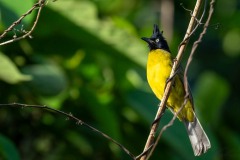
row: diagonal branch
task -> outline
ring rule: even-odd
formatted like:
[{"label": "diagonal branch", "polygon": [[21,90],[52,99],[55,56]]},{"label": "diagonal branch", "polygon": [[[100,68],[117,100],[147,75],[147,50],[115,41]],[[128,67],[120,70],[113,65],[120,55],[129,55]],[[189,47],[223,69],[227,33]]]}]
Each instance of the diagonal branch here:
[{"label": "diagonal branch", "polygon": [[25,108],[23,107],[32,108],[37,108],[53,112],[53,113],[57,113],[66,117],[68,118],[66,119],[70,119],[76,122],[77,125],[82,125],[88,128],[107,139],[115,144],[121,149],[128,155],[133,159],[135,160],[135,156],[125,147],[121,144],[115,140],[111,138],[111,137],[104,133],[92,126],[76,117],[71,113],[67,113],[63,111],[54,109],[55,108],[51,108],[45,105],[32,105],[17,103],[14,103],[10,104],[0,104],[0,108],[3,107],[8,107]]},{"label": "diagonal branch", "polygon": [[173,86],[174,78],[174,74],[176,71],[179,65],[185,49],[195,25],[195,19],[197,16],[199,12],[201,4],[202,4],[202,0],[197,0],[195,7],[193,11],[192,16],[189,23],[186,33],[184,37],[183,43],[181,43],[179,48],[178,53],[174,62],[173,67],[171,72],[170,77],[173,77],[173,79],[169,81],[166,85],[165,91],[158,109],[154,122],[152,126],[146,143],[143,152],[146,152],[146,154],[141,156],[140,158],[139,156],[137,157],[142,159],[140,160],[145,160],[149,158],[149,150],[153,149],[150,146],[155,143],[154,141],[156,132],[161,118],[166,108],[166,103],[169,96],[170,94],[172,84]]},{"label": "diagonal branch", "polygon": [[39,19],[40,15],[42,9],[45,4],[45,0],[37,0],[39,1],[35,4],[34,4],[32,8],[30,9],[17,20],[3,32],[0,36],[0,40],[4,37],[5,37],[7,33],[13,30],[15,26],[21,23],[21,22],[27,15],[31,14],[33,10],[39,8],[38,11],[36,18],[32,27],[30,30],[31,31],[24,31],[25,34],[19,37],[0,43],[0,46],[4,46],[3,45],[11,43],[27,37],[30,37],[31,34],[35,28]]},{"label": "diagonal branch", "polygon": [[191,62],[193,58],[193,56],[199,44],[200,42],[201,44],[204,35],[205,35],[210,22],[210,20],[213,14],[214,10],[214,8],[215,0],[211,0],[210,5],[209,14],[208,12],[208,17],[204,25],[203,30],[200,35],[197,41],[195,41],[192,47],[190,55],[188,59],[184,73],[184,85],[186,93],[187,94],[189,93],[189,89],[187,84],[187,73]]},{"label": "diagonal branch", "polygon": [[[187,78],[187,73],[191,62],[194,54],[196,50],[198,45],[202,40],[203,36],[206,32],[207,29],[214,10],[214,6],[215,0],[212,0],[210,3],[210,8],[209,12],[208,17],[205,23],[204,28],[197,41],[194,42],[190,55],[188,59],[187,64],[184,71],[184,82],[185,92],[186,92],[184,101],[182,105],[178,111],[179,112],[175,113],[173,117],[168,124],[163,127],[160,132],[154,145],[152,150],[150,151],[153,151],[161,137],[164,131],[168,128],[173,125],[173,123],[177,117],[177,116],[181,111],[187,102],[189,95],[189,90]],[[193,31],[201,24],[202,24],[202,20],[204,16],[205,12],[205,9],[207,4],[206,2],[208,1],[205,1],[205,5],[204,10],[201,17],[197,22],[198,22],[196,26]],[[151,152],[150,155],[152,154]]]},{"label": "diagonal branch", "polygon": [[[188,59],[187,64],[184,71],[184,82],[185,92],[186,92],[184,101],[181,107],[178,111],[179,112],[175,113],[173,117],[168,124],[165,125],[161,130],[158,136],[154,145],[153,146],[153,150],[152,148],[151,153],[155,148],[161,137],[164,131],[168,128],[173,125],[174,122],[177,117],[177,116],[181,111],[187,102],[189,95],[189,90],[187,78],[187,73],[191,62],[193,58],[193,56],[197,48],[199,43],[201,43],[203,36],[206,32],[209,25],[210,20],[212,16],[214,10],[214,6],[215,0],[212,0],[210,3],[210,8],[207,20],[206,20],[203,31],[202,32],[199,36],[198,40],[194,42],[193,47],[192,47],[190,55]],[[200,19],[199,21],[198,19],[198,23],[195,28],[202,24],[202,20],[205,12],[206,4],[205,2],[205,6],[204,11]],[[151,155],[152,153],[148,154]]]}]

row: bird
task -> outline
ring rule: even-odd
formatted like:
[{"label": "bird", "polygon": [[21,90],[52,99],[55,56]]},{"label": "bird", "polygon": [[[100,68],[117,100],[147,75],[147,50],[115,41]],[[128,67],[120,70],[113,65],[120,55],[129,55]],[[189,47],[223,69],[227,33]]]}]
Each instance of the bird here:
[{"label": "bird", "polygon": [[[150,87],[157,98],[161,101],[164,93],[166,83],[171,79],[170,75],[173,65],[173,60],[168,44],[166,40],[163,36],[163,32],[160,32],[158,25],[154,24],[153,34],[150,38],[142,37],[141,39],[147,42],[148,46],[150,50],[148,54],[147,67],[147,80]],[[194,110],[194,106],[193,99],[189,85],[187,83],[189,90],[189,97],[182,110],[178,113],[177,118],[182,122],[183,122],[186,128],[193,150],[195,156],[199,156],[207,152],[207,150],[211,148],[211,145],[208,137],[202,127],[198,119]],[[174,77],[176,79],[173,83],[169,97],[166,104],[168,109],[173,113],[177,113],[180,108],[184,102],[186,92],[184,87],[182,70],[180,66]]]}]

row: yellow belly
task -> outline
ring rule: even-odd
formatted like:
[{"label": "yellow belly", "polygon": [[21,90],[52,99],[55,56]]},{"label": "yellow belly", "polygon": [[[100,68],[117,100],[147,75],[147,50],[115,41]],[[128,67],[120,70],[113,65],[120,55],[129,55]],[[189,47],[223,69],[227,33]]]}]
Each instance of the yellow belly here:
[{"label": "yellow belly", "polygon": [[[164,50],[158,49],[157,49],[150,52],[148,57],[147,70],[147,76],[148,82],[155,95],[161,100],[163,96],[165,86],[166,82],[170,75],[172,67],[172,62],[170,53]],[[167,102],[167,106],[174,112],[176,112],[180,109],[182,104],[184,100],[185,93],[184,89],[183,84],[178,75],[176,75],[174,84]],[[183,109],[179,114],[178,117],[181,120],[186,119],[184,120],[193,121],[194,119],[193,107],[190,101],[189,100]]]}]

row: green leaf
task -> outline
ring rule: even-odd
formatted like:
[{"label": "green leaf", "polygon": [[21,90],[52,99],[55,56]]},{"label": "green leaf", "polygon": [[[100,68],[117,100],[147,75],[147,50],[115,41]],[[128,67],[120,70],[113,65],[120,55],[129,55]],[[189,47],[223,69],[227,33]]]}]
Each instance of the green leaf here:
[{"label": "green leaf", "polygon": [[67,81],[65,76],[63,72],[60,68],[55,65],[47,64],[38,64],[40,65],[36,65],[26,66],[23,70],[24,72],[31,75],[33,78],[33,80],[26,84],[38,93],[43,96],[54,96],[58,94],[64,90],[67,86]]},{"label": "green leaf", "polygon": [[[4,24],[8,27],[10,25],[15,21],[21,17],[21,15],[25,14],[33,5],[34,3],[34,1],[30,0],[19,1],[11,0],[1,0],[0,3],[0,15],[1,15],[0,23],[2,23],[1,21],[3,21],[3,24]],[[29,24],[30,24],[33,18],[34,16],[35,18],[35,14],[30,14],[23,19],[23,23],[28,25]]]},{"label": "green leaf", "polygon": [[0,79],[10,84],[15,84],[24,81],[29,81],[31,80],[31,76],[22,74],[18,69],[14,63],[6,56],[2,53],[0,51]]},{"label": "green leaf", "polygon": [[[91,42],[91,50],[93,46],[99,50],[108,53],[115,53],[119,54],[144,67],[146,63],[148,49],[143,41],[135,36],[136,31],[131,31],[134,27],[126,21],[115,18],[111,19],[99,20],[96,6],[90,1],[83,1],[63,1],[56,4],[50,6],[53,10],[60,14],[74,24],[75,27],[67,26],[62,17],[57,25],[58,26],[51,26],[55,31],[56,27],[63,33],[70,36],[75,39],[78,38],[84,47],[89,46],[89,42]],[[131,30],[121,27],[124,25],[131,26]],[[50,29],[49,26],[43,31],[45,32]],[[71,8],[71,12],[69,12],[69,8]],[[47,18],[44,22],[46,23]],[[63,23],[62,25],[59,23]]]},{"label": "green leaf", "polygon": [[13,143],[6,137],[0,134],[0,159],[3,160],[20,160],[20,157],[18,151]]}]

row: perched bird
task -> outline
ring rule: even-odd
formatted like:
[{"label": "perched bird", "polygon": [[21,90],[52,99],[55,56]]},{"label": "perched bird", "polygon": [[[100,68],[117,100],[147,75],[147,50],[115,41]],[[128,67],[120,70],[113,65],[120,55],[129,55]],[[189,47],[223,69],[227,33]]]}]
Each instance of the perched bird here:
[{"label": "perched bird", "polygon": [[[147,79],[150,86],[152,90],[157,97],[157,98],[161,100],[163,96],[165,88],[166,83],[168,80],[173,66],[173,62],[167,42],[160,31],[157,25],[154,25],[153,35],[149,38],[142,37],[142,40],[146,41],[150,50],[148,55],[147,70]],[[184,107],[178,115],[178,119],[184,123],[186,127],[188,134],[195,156],[198,156],[206,152],[211,146],[210,142],[199,121],[194,111],[194,107],[193,98],[190,92],[189,99]],[[176,113],[181,107],[184,101],[185,91],[183,81],[183,75],[181,71],[176,74],[174,83],[172,87],[170,95],[167,101],[167,106],[172,112]]]}]

